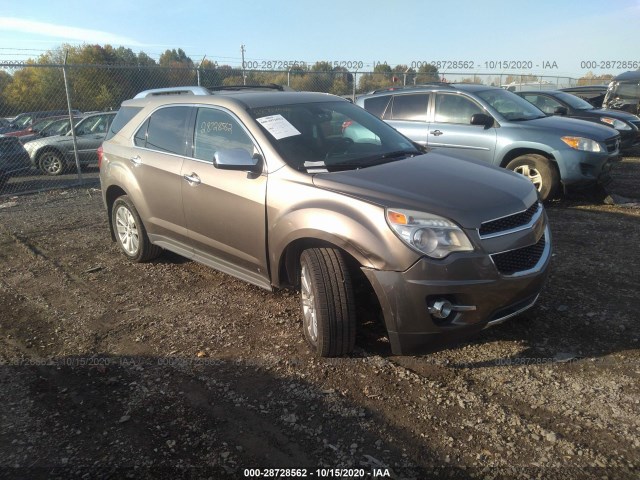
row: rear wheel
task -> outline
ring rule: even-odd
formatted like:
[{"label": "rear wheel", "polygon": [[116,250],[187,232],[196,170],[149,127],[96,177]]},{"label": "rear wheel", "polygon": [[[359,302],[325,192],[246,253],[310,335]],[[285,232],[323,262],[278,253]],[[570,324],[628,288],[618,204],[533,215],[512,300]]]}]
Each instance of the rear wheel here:
[{"label": "rear wheel", "polygon": [[552,199],[559,185],[559,176],[555,167],[550,160],[541,155],[533,154],[527,154],[518,157],[508,163],[506,168],[522,175],[529,179],[537,189],[540,199],[544,201]]},{"label": "rear wheel", "polygon": [[112,209],[112,227],[118,244],[125,255],[131,260],[135,262],[145,262],[154,259],[161,253],[162,249],[151,243],[138,213],[128,196],[124,195],[115,200]]},{"label": "rear wheel", "polygon": [[39,165],[40,169],[43,173],[47,175],[54,176],[62,174],[65,168],[65,165],[61,155],[57,152],[51,151],[46,151],[41,154],[39,158]]},{"label": "rear wheel", "polygon": [[356,325],[354,296],[350,275],[341,252],[332,248],[313,248],[303,251],[300,260],[300,290],[304,333],[305,337],[317,356],[324,357],[334,357],[348,354],[353,350],[355,343],[355,335]]}]

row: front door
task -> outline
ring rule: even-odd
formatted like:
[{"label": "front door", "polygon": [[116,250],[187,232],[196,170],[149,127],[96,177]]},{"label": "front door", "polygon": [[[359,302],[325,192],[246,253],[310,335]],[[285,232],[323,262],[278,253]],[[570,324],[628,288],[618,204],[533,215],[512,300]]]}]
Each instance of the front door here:
[{"label": "front door", "polygon": [[480,125],[471,125],[471,118],[474,114],[487,113],[481,106],[472,100],[460,94],[438,92],[435,96],[435,101],[433,117],[428,129],[428,146],[440,149],[445,153],[462,158],[471,158],[492,163],[494,158],[497,136],[495,127],[487,127]]},{"label": "front door", "polygon": [[195,259],[250,282],[266,288],[270,287],[267,265],[266,226],[266,215],[265,204],[267,180],[266,175],[256,175],[241,171],[220,170],[213,166],[213,157],[216,152],[224,150],[243,149],[252,155],[259,152],[254,142],[240,121],[230,113],[219,108],[201,107],[197,111],[193,141],[193,158],[185,159],[182,168],[182,194],[186,223],[195,253]]}]

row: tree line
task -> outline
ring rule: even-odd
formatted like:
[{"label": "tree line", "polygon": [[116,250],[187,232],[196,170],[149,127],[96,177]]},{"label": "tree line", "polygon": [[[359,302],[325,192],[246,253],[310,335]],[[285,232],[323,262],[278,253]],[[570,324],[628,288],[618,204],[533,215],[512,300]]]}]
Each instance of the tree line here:
[{"label": "tree line", "polygon": [[438,69],[428,64],[416,71],[402,64],[392,67],[385,64],[377,64],[371,73],[358,74],[358,83],[354,86],[354,76],[344,67],[335,67],[327,62],[317,62],[310,66],[297,66],[285,72],[255,71],[245,71],[241,68],[228,65],[220,65],[205,58],[197,64],[181,49],[167,49],[156,61],[144,52],[134,53],[131,48],[95,45],[74,46],[65,44],[26,62],[24,66],[7,71],[0,70],[0,115],[6,116],[28,111],[48,109],[65,109],[67,105],[62,69],[56,67],[65,63],[73,108],[83,111],[98,111],[118,108],[121,102],[146,89],[199,84],[206,87],[224,85],[261,84],[273,83],[281,85],[288,85],[295,90],[328,92],[338,95],[348,95],[354,92],[360,93],[399,84],[409,85],[439,80]]}]

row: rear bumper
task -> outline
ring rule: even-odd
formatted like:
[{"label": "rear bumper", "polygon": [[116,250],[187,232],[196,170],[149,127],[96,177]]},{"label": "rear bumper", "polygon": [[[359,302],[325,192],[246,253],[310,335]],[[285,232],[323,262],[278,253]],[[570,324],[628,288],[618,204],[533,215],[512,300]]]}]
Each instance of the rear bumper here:
[{"label": "rear bumper", "polygon": [[[446,262],[436,262],[424,257],[405,272],[397,272],[363,269],[377,294],[383,313],[393,354],[414,354],[432,351],[450,343],[454,343],[489,326],[500,323],[526,310],[534,305],[546,280],[551,256],[551,240],[548,228],[544,231],[547,242],[543,253],[534,268],[510,275],[502,275],[488,254],[460,255]],[[438,318],[429,312],[429,306],[439,299],[444,299],[455,305],[474,306],[473,310],[453,312],[446,320]]]}]

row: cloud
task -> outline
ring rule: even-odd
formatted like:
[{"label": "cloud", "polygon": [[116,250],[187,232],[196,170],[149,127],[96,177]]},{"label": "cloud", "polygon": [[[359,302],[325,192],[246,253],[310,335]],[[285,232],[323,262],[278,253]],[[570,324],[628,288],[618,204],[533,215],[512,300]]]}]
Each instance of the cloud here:
[{"label": "cloud", "polygon": [[0,17],[0,30],[8,30],[31,34],[57,38],[63,41],[80,41],[90,43],[135,46],[143,46],[143,44],[133,39],[103,31],[59,25],[50,23],[34,21],[11,17]]}]

